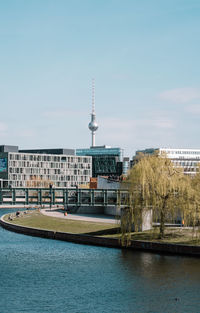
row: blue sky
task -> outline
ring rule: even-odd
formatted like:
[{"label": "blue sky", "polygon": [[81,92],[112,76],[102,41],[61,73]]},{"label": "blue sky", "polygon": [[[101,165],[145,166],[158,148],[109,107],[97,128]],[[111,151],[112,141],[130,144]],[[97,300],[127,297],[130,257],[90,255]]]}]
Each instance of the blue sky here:
[{"label": "blue sky", "polygon": [[119,0],[9,0],[0,2],[0,130],[0,144],[9,144],[18,145],[22,148],[50,148],[54,147],[79,148],[91,146],[91,137],[88,129],[91,107],[91,80],[95,77],[96,93],[96,111],[99,128],[96,135],[96,144],[101,145],[119,146],[125,149],[125,155],[132,156],[137,149],[156,147],[200,148],[199,136],[200,126],[200,61],[200,0],[188,0]]}]

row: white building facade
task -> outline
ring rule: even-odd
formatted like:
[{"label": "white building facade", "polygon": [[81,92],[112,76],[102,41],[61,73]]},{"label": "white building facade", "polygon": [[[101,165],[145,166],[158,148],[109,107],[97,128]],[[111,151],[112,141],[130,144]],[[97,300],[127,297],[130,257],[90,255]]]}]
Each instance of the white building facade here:
[{"label": "white building facade", "polygon": [[66,188],[75,187],[80,185],[89,183],[92,172],[92,158],[88,156],[86,157],[72,155],[58,154],[32,153],[16,152],[0,152],[0,177],[5,182],[3,186],[14,187],[12,188],[23,187],[23,188],[30,187],[43,187],[47,188],[50,184],[54,187]]},{"label": "white building facade", "polygon": [[[160,155],[165,154],[173,163],[175,167],[179,167],[183,168],[185,174],[193,175],[196,174],[198,166],[199,166],[200,162],[200,149],[181,149],[175,148],[177,149],[171,148],[154,148],[150,149],[140,150],[136,151],[136,156],[140,153],[147,154],[152,154],[156,152],[158,152]],[[134,164],[134,159],[133,162]]]},{"label": "white building facade", "polygon": [[168,158],[170,158],[173,163],[175,167],[182,167],[184,171],[185,174],[189,174],[192,175],[196,174],[197,169],[200,162],[200,149],[174,149],[164,148],[160,148],[159,151],[160,155],[161,154],[165,153]]}]

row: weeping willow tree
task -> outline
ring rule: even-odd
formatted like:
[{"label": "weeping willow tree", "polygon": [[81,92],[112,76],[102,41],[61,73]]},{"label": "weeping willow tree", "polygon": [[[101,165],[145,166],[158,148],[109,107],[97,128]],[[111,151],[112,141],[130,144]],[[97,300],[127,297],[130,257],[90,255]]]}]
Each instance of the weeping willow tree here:
[{"label": "weeping willow tree", "polygon": [[192,177],[188,177],[189,180],[190,178],[190,186],[189,191],[185,200],[187,202],[187,206],[186,210],[184,210],[183,214],[184,224],[187,226],[193,226],[193,230],[198,230],[200,225],[200,178],[199,165],[197,168],[197,174]]},{"label": "weeping willow tree", "polygon": [[[165,233],[165,224],[167,219],[176,215],[179,209],[179,214],[184,215],[188,208],[189,203],[191,203],[191,198],[194,197],[194,193],[190,183],[190,179],[184,175],[182,169],[174,167],[171,161],[164,155],[161,156],[157,155],[148,155],[140,158],[138,162],[132,168],[127,179],[129,188],[129,202],[124,214],[122,214],[121,222],[122,228],[122,239],[125,232],[127,237],[129,236],[131,227],[130,225],[134,224],[135,231],[137,231],[141,222],[142,213],[146,210],[153,210],[153,215],[158,217],[160,222],[159,234],[160,238],[163,238]],[[127,225],[127,219],[129,220]]]}]

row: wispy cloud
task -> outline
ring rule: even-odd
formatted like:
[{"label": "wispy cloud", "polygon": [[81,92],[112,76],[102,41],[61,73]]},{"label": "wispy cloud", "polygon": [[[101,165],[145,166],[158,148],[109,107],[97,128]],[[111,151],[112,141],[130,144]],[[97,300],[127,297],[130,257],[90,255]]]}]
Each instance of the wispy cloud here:
[{"label": "wispy cloud", "polygon": [[169,118],[161,117],[159,118],[158,118],[154,120],[153,120],[149,123],[149,127],[150,126],[160,129],[171,129],[175,128],[175,124],[174,121],[170,120]]},{"label": "wispy cloud", "polygon": [[5,137],[6,139],[7,133],[8,135],[9,128],[7,124],[3,122],[0,122],[0,137],[2,141]]},{"label": "wispy cloud", "polygon": [[167,117],[163,116],[156,116],[152,118],[124,120],[119,118],[106,118],[101,121],[103,126],[106,131],[106,136],[107,140],[123,143],[121,142],[130,142],[130,138],[134,138],[141,135],[143,136],[147,135],[148,136],[153,133],[155,135],[156,133],[168,131],[174,129],[176,126],[174,121]]},{"label": "wispy cloud", "polygon": [[198,99],[200,99],[200,89],[195,88],[191,88],[187,87],[189,88],[179,88],[168,90],[165,91],[158,95],[161,100],[168,101],[174,103],[185,103]]},{"label": "wispy cloud", "polygon": [[27,128],[23,128],[25,129],[18,130],[18,131],[16,135],[20,137],[28,138],[32,138],[36,136],[37,134],[37,132],[33,129]]},{"label": "wispy cloud", "polygon": [[6,125],[4,122],[0,122],[0,131],[1,133],[5,133],[8,129],[7,123]]},{"label": "wispy cloud", "polygon": [[15,140],[17,145],[19,143],[17,142],[23,138],[28,138],[29,140],[35,137],[38,135],[36,130],[27,126],[21,125],[23,126],[16,125],[14,122],[11,126],[11,124],[7,124],[0,122],[0,135],[1,141],[4,141],[5,143],[10,142],[14,142]]},{"label": "wispy cloud", "polygon": [[174,122],[170,118],[163,116],[156,116],[151,118],[137,119],[132,119],[130,120],[118,118],[107,118],[103,119],[102,124],[104,125],[105,129],[111,129],[115,130],[118,129],[123,132],[129,131],[139,127],[144,127],[144,126],[148,127],[161,128],[173,128],[175,127]]},{"label": "wispy cloud", "polygon": [[187,106],[185,109],[185,111],[196,115],[200,115],[200,104],[194,104]]}]

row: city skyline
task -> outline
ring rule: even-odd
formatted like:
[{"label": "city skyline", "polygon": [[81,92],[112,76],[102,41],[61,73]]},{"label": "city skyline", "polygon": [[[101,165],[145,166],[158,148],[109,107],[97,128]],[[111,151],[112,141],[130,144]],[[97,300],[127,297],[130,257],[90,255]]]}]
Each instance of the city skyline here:
[{"label": "city skyline", "polygon": [[96,114],[99,126],[96,136],[96,145],[118,146],[124,149],[126,155],[132,157],[136,150],[151,147],[163,147],[200,148],[198,140],[200,108],[200,86],[198,68],[200,44],[197,39],[200,21],[199,16],[200,3],[196,1],[129,1],[82,1],[78,0],[74,2],[61,0],[57,3],[49,0],[44,2],[36,1],[11,0],[0,4],[0,63],[1,67],[0,94],[1,115],[0,120],[0,144],[20,145],[21,149],[47,147],[86,148],[91,145],[91,137],[88,127],[91,109],[91,79],[95,76],[96,94]]}]

